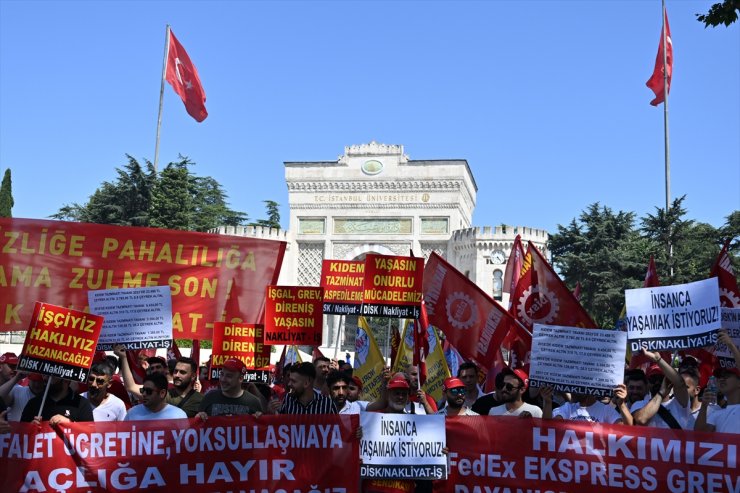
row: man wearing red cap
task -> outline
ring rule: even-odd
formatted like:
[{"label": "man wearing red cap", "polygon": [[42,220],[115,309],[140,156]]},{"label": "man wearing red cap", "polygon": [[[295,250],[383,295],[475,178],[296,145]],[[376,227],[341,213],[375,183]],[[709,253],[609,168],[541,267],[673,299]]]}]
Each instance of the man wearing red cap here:
[{"label": "man wearing red cap", "polygon": [[0,385],[2,385],[11,379],[15,373],[17,362],[18,364],[18,358],[16,354],[11,352],[7,352],[0,356]]},{"label": "man wearing red cap", "polygon": [[354,375],[351,378],[347,391],[347,399],[349,402],[353,402],[357,403],[362,411],[365,411],[369,403],[369,401],[359,399],[363,389],[363,385],[362,381],[358,376]]},{"label": "man wearing red cap", "polygon": [[476,416],[479,414],[474,412],[465,404],[466,398],[466,386],[461,379],[455,377],[451,377],[444,380],[443,387],[443,393],[446,404],[443,408],[436,413],[447,416],[457,416],[461,415],[472,416]]},{"label": "man wearing red cap", "polygon": [[27,403],[33,398],[42,394],[44,390],[44,380],[42,375],[37,373],[31,373],[27,374],[28,384],[26,387],[17,383],[27,375],[21,372],[16,372],[9,381],[0,386],[0,397],[4,402],[8,409],[6,417],[8,421],[20,421],[24,409]]},{"label": "man wearing red cap", "polygon": [[524,418],[532,417],[537,418],[542,418],[542,410],[538,407],[524,402],[523,397],[528,388],[528,375],[521,369],[514,369],[504,368],[501,373],[504,375],[502,385],[496,390],[500,400],[503,404],[491,408],[488,414],[492,416],[516,416]]},{"label": "man wearing red cap", "polygon": [[196,416],[205,421],[208,416],[228,416],[263,413],[264,411],[262,403],[256,396],[242,388],[246,367],[243,361],[235,358],[229,358],[223,364],[219,379],[220,389],[211,391],[204,396],[199,407],[199,411]]}]

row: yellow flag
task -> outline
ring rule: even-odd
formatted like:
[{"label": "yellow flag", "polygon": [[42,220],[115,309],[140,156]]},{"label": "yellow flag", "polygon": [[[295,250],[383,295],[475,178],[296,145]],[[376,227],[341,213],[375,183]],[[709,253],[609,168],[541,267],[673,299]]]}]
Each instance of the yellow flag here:
[{"label": "yellow flag", "polygon": [[[442,389],[444,380],[450,376],[450,372],[444,354],[443,350],[434,327],[431,324],[428,328],[429,354],[426,358],[427,378],[425,383],[422,387],[425,392],[433,397],[436,402],[442,399]],[[393,372],[407,372],[412,365],[413,359],[413,321],[406,320],[401,338],[401,341],[393,367]]]},{"label": "yellow flag", "polygon": [[360,316],[358,320],[358,324],[356,336],[354,368],[353,375],[361,379],[363,386],[363,399],[373,401],[380,397],[381,386],[383,383],[382,375],[385,363],[382,354],[368,325],[364,317]]}]

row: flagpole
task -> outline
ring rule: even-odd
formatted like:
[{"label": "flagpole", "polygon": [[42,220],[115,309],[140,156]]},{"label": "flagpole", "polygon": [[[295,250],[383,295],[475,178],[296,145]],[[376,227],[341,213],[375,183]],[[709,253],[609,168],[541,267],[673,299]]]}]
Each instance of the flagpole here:
[{"label": "flagpole", "polygon": [[[670,205],[670,163],[669,140],[668,100],[668,86],[667,53],[668,49],[667,40],[666,17],[666,9],[665,0],[662,0],[662,26],[663,58],[664,108],[664,149],[665,171],[665,213],[667,221]],[[669,230],[668,245],[668,252],[670,275],[673,278],[673,248]]]},{"label": "flagpole", "polygon": [[161,82],[159,101],[159,106],[157,124],[154,160],[153,166],[155,172],[157,171],[161,124],[163,104],[163,97],[165,84],[167,61],[169,48],[170,32],[170,27],[168,23],[166,26],[166,35]]}]

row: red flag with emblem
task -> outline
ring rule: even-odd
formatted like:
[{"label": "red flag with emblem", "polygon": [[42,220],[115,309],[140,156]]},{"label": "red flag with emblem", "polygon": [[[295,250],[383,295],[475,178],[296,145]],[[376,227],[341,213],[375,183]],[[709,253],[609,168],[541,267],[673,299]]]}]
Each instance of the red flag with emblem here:
[{"label": "red flag with emblem", "polygon": [[[655,98],[649,104],[656,106],[665,101],[666,91],[670,93],[670,88],[672,76],[673,53],[672,44],[672,40],[667,15],[667,11],[664,14],[664,21],[660,39],[658,52],[653,73],[646,84],[655,94]],[[664,44],[668,46],[665,56],[665,65],[664,62]],[[664,81],[664,68],[668,78]]]},{"label": "red flag with emblem", "polygon": [[740,308],[740,291],[728,252],[730,239],[728,239],[721,250],[710,272],[710,277],[718,277],[718,282],[720,290],[720,302],[722,307],[736,308]]},{"label": "red flag with emblem", "polygon": [[205,106],[206,96],[197,71],[189,56],[170,29],[169,31],[166,71],[165,78],[182,100],[189,115],[193,117],[196,121],[201,122],[208,116]]},{"label": "red flag with emblem", "polygon": [[[503,290],[506,293],[512,294],[515,290],[518,283],[525,253],[524,252],[521,240],[521,236],[518,233],[513,244],[511,252],[507,261],[504,277]],[[510,302],[509,306],[511,306],[511,298]]]},{"label": "red flag with emblem", "polygon": [[421,314],[419,320],[413,322],[414,332],[414,342],[413,359],[412,364],[418,367],[419,375],[419,385],[422,386],[426,381],[427,374],[426,367],[426,358],[429,352],[429,343],[428,336],[429,320],[425,304],[422,300],[421,307]]}]

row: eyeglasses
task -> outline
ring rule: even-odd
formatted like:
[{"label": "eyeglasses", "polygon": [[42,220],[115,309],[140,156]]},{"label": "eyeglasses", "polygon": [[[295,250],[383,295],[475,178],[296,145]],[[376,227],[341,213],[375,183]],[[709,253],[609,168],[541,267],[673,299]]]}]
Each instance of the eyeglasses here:
[{"label": "eyeglasses", "polygon": [[107,383],[107,379],[103,377],[93,378],[95,377],[91,377],[87,380],[89,384],[95,383],[99,386],[103,386]]},{"label": "eyeglasses", "polygon": [[466,394],[466,390],[464,387],[461,387],[457,388],[449,389],[448,391],[452,396],[464,395]]},{"label": "eyeglasses", "polygon": [[157,390],[152,388],[142,387],[140,389],[140,393],[143,395],[150,395],[156,392]]},{"label": "eyeglasses", "polygon": [[513,385],[510,383],[505,383],[499,388],[502,390],[510,391],[514,390],[518,390],[522,388],[521,386],[517,387]]}]

